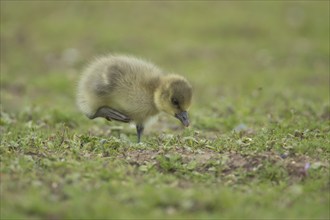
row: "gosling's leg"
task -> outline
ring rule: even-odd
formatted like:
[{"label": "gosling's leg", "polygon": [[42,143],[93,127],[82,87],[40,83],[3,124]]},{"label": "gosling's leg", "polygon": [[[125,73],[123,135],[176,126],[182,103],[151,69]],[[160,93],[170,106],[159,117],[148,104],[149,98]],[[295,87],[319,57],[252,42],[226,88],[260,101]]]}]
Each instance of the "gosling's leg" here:
[{"label": "gosling's leg", "polygon": [[141,140],[141,136],[143,132],[144,128],[143,124],[137,124],[136,126],[137,134],[138,142],[139,144]]},{"label": "gosling's leg", "polygon": [[129,117],[117,111],[106,106],[102,106],[104,107],[100,107],[93,116],[92,116],[88,118],[93,119],[98,117],[102,117],[110,121],[113,120],[119,121],[121,122],[128,123],[132,120]]}]

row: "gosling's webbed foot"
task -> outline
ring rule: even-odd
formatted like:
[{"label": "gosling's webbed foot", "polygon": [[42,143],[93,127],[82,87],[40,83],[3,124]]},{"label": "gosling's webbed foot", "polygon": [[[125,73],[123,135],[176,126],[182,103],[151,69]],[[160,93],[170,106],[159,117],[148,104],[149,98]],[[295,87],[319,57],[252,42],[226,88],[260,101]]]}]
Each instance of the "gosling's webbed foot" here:
[{"label": "gosling's webbed foot", "polygon": [[132,120],[129,117],[117,111],[106,106],[102,106],[104,107],[100,107],[92,117],[89,118],[92,119],[99,117],[102,117],[108,120],[109,121],[113,120],[122,122],[127,123],[128,123]]}]

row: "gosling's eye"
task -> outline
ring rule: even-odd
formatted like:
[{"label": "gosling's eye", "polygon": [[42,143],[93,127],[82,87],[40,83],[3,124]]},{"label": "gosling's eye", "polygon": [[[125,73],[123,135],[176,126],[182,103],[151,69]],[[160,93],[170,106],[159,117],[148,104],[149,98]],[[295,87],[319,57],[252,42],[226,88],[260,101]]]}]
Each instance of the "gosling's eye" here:
[{"label": "gosling's eye", "polygon": [[173,99],[171,101],[173,105],[178,106],[179,105],[179,101],[175,98],[171,98]]}]

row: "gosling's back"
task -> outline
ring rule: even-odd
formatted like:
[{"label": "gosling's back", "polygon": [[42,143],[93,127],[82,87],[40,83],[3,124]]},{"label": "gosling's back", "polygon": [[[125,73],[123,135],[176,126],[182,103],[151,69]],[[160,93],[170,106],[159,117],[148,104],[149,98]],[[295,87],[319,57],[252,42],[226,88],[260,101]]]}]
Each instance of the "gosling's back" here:
[{"label": "gosling's back", "polygon": [[134,121],[139,122],[143,122],[149,117],[158,113],[158,111],[154,103],[154,92],[158,85],[159,85],[162,74],[161,70],[151,63],[133,57],[121,56],[108,56],[106,57],[98,58],[87,67],[82,76],[78,86],[78,96],[77,100],[79,108],[89,117],[90,117],[96,112],[99,107],[106,106],[110,107],[126,115]]}]

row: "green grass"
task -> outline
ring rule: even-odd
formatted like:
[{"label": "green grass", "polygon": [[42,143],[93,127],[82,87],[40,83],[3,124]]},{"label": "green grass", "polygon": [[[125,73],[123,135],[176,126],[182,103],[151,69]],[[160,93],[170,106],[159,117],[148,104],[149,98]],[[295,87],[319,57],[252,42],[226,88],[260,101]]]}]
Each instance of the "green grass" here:
[{"label": "green grass", "polygon": [[[127,218],[284,218],[329,219],[330,198],[329,193],[330,114],[329,91],[329,1],[294,1],[144,2],[68,2],[1,1],[1,57],[0,61],[1,73],[0,162],[1,192],[0,219],[54,219]],[[135,129],[131,126],[99,120],[88,120],[75,107],[75,86],[82,68],[92,57],[110,52],[130,54],[148,59],[170,72],[177,72],[187,77],[194,87],[194,101],[190,113],[192,126],[184,130],[176,119],[163,115],[148,128],[141,144],[136,144]]]}]

